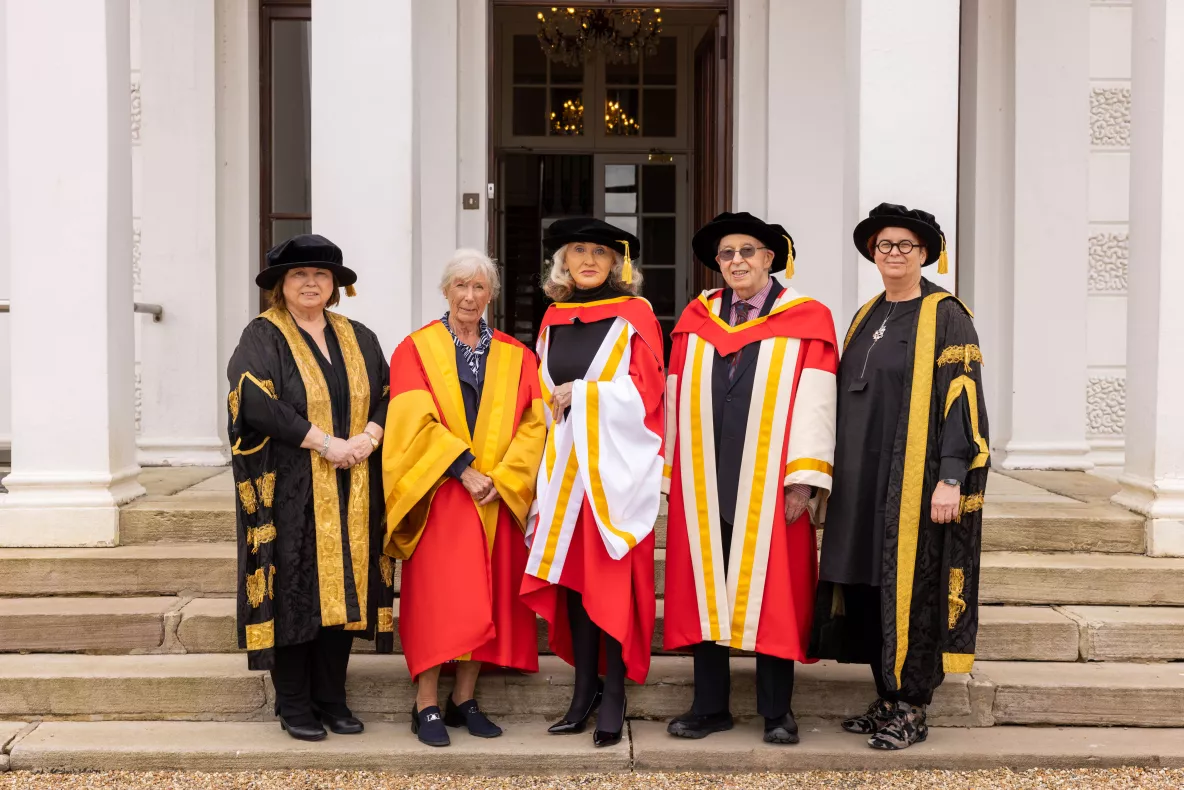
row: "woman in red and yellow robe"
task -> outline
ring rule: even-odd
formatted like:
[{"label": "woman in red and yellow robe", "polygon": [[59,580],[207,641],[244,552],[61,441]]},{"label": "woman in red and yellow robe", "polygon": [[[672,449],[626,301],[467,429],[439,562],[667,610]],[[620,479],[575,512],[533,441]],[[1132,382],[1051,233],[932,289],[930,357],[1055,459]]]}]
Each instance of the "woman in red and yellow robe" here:
[{"label": "woman in red and yellow robe", "polygon": [[[472,693],[481,662],[528,672],[538,671],[536,616],[519,600],[518,585],[528,560],[523,535],[545,439],[544,413],[535,355],[512,337],[490,330],[480,316],[495,290],[496,269],[476,277],[449,277],[444,287],[451,309],[444,317],[411,334],[395,351],[391,363],[391,397],[383,462],[387,512],[386,554],[402,560],[399,632],[410,675],[420,683],[412,725],[426,744],[446,746],[448,739],[434,693],[441,664],[459,659],[457,686],[442,719],[450,726],[468,726],[470,732],[487,738],[502,733],[478,712]],[[466,326],[472,333],[472,347],[464,341]]]},{"label": "woman in red and yellow robe", "polygon": [[[635,236],[591,217],[560,220],[550,227],[547,242],[557,249],[546,292],[558,301],[544,315],[538,345],[544,398],[551,407],[546,453],[538,477],[538,499],[527,528],[532,549],[521,591],[525,602],[549,622],[549,647],[576,669],[572,703],[563,720],[549,728],[552,733],[581,732],[595,707],[601,708],[593,743],[601,747],[619,742],[625,714],[624,678],[643,683],[648,673],[655,614],[653,526],[658,515],[661,493],[663,402],[662,331],[648,302],[633,295],[640,283],[627,252],[639,249]],[[597,676],[604,671],[603,692]]]}]

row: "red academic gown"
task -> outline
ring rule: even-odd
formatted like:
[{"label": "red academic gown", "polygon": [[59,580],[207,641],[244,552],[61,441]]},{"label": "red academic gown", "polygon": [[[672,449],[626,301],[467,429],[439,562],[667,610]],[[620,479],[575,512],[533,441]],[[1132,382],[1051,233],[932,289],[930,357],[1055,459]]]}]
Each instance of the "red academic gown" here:
[{"label": "red academic gown", "polygon": [[[386,554],[402,559],[399,630],[404,654],[413,679],[426,669],[460,658],[526,671],[537,671],[537,628],[534,613],[519,600],[518,584],[528,559],[522,531],[530,504],[545,437],[545,421],[534,354],[511,337],[496,331],[488,355],[480,409],[473,437],[469,435],[455,367],[454,344],[445,326],[436,321],[408,337],[394,352],[391,365],[391,395],[383,462],[388,518]],[[465,448],[475,454],[474,468],[491,477],[502,499],[481,509],[461,483],[444,472]]]},{"label": "red academic gown", "polygon": [[[551,583],[528,572],[523,578],[521,588],[522,600],[549,623],[549,649],[574,666],[574,656],[564,588],[579,592],[590,619],[607,634],[621,643],[627,678],[641,684],[648,674],[655,621],[654,538],[652,530],[619,560],[611,557],[595,521],[589,497],[585,494],[558,583]],[[581,304],[559,303],[551,306],[543,318],[539,344],[540,354],[548,340],[546,328],[578,319],[584,323],[622,318],[636,331],[629,342],[630,356],[628,373],[645,407],[644,426],[659,437],[663,437],[664,415],[663,343],[660,326],[646,300],[628,297]],[[602,640],[600,664],[604,668],[604,645]]]},{"label": "red academic gown", "polygon": [[[824,305],[785,290],[768,316],[731,327],[718,317],[722,291],[709,292],[687,306],[674,331],[669,386],[667,453],[669,496],[664,609],[664,648],[675,651],[706,640],[795,661],[807,661],[817,575],[816,536],[808,511],[791,524],[784,523],[784,486],[799,482],[817,488],[822,506],[831,483],[834,443],[837,356],[832,318]],[[741,470],[735,513],[719,514],[717,501],[712,404],[712,365],[727,364],[722,358],[752,343],[759,343],[769,365],[753,364],[759,372],[752,388],[754,422],[750,420],[743,451],[735,451]],[[718,519],[733,521],[732,548],[725,576]],[[692,391],[701,394],[698,402],[688,396]]]}]

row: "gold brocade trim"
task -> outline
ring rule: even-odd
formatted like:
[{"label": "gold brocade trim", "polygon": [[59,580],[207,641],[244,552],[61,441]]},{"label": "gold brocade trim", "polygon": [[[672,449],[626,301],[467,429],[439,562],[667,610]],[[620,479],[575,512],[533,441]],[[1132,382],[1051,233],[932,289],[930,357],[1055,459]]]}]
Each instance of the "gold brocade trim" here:
[{"label": "gold brocade trim", "polygon": [[[321,619],[323,626],[344,625],[350,630],[365,629],[368,561],[369,463],[356,464],[350,471],[350,489],[347,510],[347,524],[357,597],[361,615],[360,621],[349,622],[346,608],[343,550],[336,469],[315,450],[310,450]],[[289,346],[305,389],[309,421],[328,434],[333,434],[332,405],[326,382],[310,348],[286,309],[272,307],[262,315],[279,329]],[[362,433],[368,420],[369,381],[353,327],[345,317],[326,311],[324,315],[335,331],[346,367],[351,393],[351,417],[350,436]]]},{"label": "gold brocade trim", "polygon": [[248,651],[253,651],[267,649],[274,647],[275,640],[274,633],[274,620],[269,620],[263,623],[255,624],[249,624],[245,626],[246,646]]},{"label": "gold brocade trim", "polygon": [[881,293],[864,304],[857,313],[849,329],[844,341],[843,349],[845,350],[855,335],[866,316],[874,306],[885,294]]},{"label": "gold brocade trim", "polygon": [[980,348],[974,344],[966,345],[954,345],[946,347],[938,358],[936,363],[939,367],[950,364],[963,363],[965,372],[971,373],[970,362],[977,362],[981,365],[984,361]]},{"label": "gold brocade trim", "polygon": [[984,467],[989,459],[989,447],[985,438],[981,436],[979,428],[977,385],[971,377],[966,375],[960,375],[951,382],[943,415],[947,417],[951,409],[964,390],[967,396],[972,432],[978,453],[968,466],[971,470]]},{"label": "gold brocade trim", "polygon": [[[228,407],[231,414],[232,422],[236,422],[241,408],[242,398],[241,392],[244,382],[249,380],[255,384],[269,396],[273,399],[277,398],[274,383],[270,380],[260,380],[247,370],[240,377],[238,384],[228,395]],[[268,442],[270,437],[266,437],[255,447],[248,449],[240,449],[241,437],[232,446],[232,455],[244,456],[253,454],[262,449]]]},{"label": "gold brocade trim", "polygon": [[254,487],[251,481],[249,480],[237,484],[237,489],[240,502],[245,513],[250,514],[254,514],[257,510],[257,501]]},{"label": "gold brocade trim", "polygon": [[377,611],[377,630],[381,633],[393,633],[394,629],[393,607],[380,607]]},{"label": "gold brocade trim", "polygon": [[966,514],[978,511],[984,507],[985,499],[984,493],[977,493],[963,497],[960,510],[960,514]]},{"label": "gold brocade trim", "polygon": [[963,674],[972,672],[975,654],[965,654],[943,653],[943,672],[951,674]]},{"label": "gold brocade trim", "polygon": [[228,395],[228,405],[232,422],[237,422],[240,406],[241,395],[239,389],[234,389]]},{"label": "gold brocade trim", "polygon": [[273,505],[276,477],[276,472],[268,472],[256,480],[256,484],[258,489],[260,499],[263,506],[269,508]]},{"label": "gold brocade trim", "polygon": [[950,568],[950,574],[948,600],[949,600],[948,613],[948,627],[951,631],[956,625],[959,618],[967,610],[967,605],[963,598],[965,575],[962,568]]},{"label": "gold brocade trim", "polygon": [[262,568],[257,568],[254,572],[246,576],[246,593],[247,599],[252,608],[258,608],[262,603],[267,593],[267,579]]},{"label": "gold brocade trim", "polygon": [[394,560],[385,554],[379,557],[379,567],[382,580],[385,586],[393,588],[394,584],[394,573],[395,571]]},{"label": "gold brocade trim", "polygon": [[940,292],[925,297],[921,305],[913,351],[914,355],[898,523],[897,556],[897,574],[895,596],[895,651],[894,676],[899,689],[909,643],[909,629],[923,491],[932,397],[938,304],[951,294]]},{"label": "gold brocade trim", "polygon": [[251,554],[257,554],[259,546],[274,541],[277,536],[276,529],[273,524],[268,524],[255,528],[248,527],[246,531],[246,544],[251,547]]},{"label": "gold brocade trim", "polygon": [[275,584],[276,568],[273,564],[269,570],[267,587],[269,599],[274,600],[275,596]]}]

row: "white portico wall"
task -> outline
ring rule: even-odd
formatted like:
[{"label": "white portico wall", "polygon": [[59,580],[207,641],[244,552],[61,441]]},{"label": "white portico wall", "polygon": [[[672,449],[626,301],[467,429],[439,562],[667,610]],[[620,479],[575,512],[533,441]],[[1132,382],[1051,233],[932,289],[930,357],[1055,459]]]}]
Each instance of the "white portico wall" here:
[{"label": "white portico wall", "polygon": [[1180,343],[1184,336],[1184,312],[1179,307],[1178,296],[1184,288],[1184,269],[1179,260],[1179,235],[1184,216],[1184,154],[1178,142],[1184,138],[1184,7],[1176,0],[1139,0],[1134,9],[1132,35],[1130,254],[1127,365],[1127,412],[1125,469],[1120,479],[1123,489],[1113,500],[1147,516],[1148,553],[1155,555],[1184,556],[1184,398],[1184,369],[1180,364]]},{"label": "white portico wall", "polygon": [[129,0],[71,0],[57,3],[8,3],[3,48],[7,63],[8,190],[19,198],[8,203],[12,312],[13,471],[4,481],[9,493],[0,496],[0,545],[112,545],[118,541],[118,505],[142,494],[135,457],[133,414],[133,333],[131,255],[131,142],[129,132]]},{"label": "white portico wall", "polygon": [[[8,242],[9,213],[7,119],[7,59],[0,55],[0,286],[6,299],[10,291],[10,252]],[[10,347],[11,339],[10,326],[7,316],[0,315],[0,452],[9,453],[11,448],[11,370]],[[6,3],[0,3],[0,42],[5,41]]]},{"label": "white portico wall", "polygon": [[1004,468],[1089,469],[1093,466],[1085,436],[1085,415],[1089,177],[1089,47],[1089,0],[1024,0],[1015,4],[1014,201],[1012,395],[1010,421]]},{"label": "white portico wall", "polygon": [[224,375],[218,370],[217,181],[219,170],[216,155],[216,25],[214,4],[181,0],[151,0],[140,4],[141,107],[140,288],[144,301],[163,305],[164,319],[160,323],[141,317],[140,350],[142,400],[139,462],[150,465],[220,465],[229,461],[225,441]]}]

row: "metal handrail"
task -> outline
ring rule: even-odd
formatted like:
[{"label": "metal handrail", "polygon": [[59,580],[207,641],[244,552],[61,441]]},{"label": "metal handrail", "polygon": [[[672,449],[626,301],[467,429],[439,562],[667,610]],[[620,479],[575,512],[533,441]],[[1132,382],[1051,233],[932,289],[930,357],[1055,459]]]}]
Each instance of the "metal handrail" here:
[{"label": "metal handrail", "polygon": [[[147,314],[152,316],[153,322],[160,323],[163,319],[163,306],[159,304],[149,303],[134,302],[133,309],[135,313]],[[0,301],[0,313],[10,313],[10,300],[4,299]]]}]

